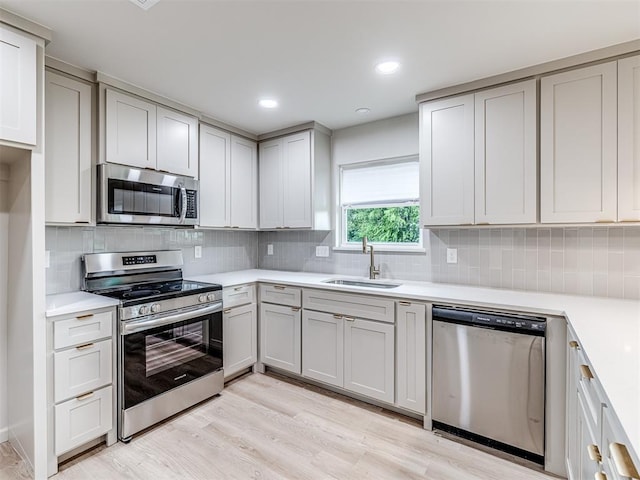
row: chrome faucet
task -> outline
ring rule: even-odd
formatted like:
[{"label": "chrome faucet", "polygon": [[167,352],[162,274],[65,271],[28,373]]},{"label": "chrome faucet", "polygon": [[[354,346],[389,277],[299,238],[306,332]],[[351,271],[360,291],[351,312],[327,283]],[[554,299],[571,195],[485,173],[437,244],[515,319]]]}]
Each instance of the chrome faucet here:
[{"label": "chrome faucet", "polygon": [[374,250],[373,246],[367,243],[367,237],[363,235],[362,243],[363,245],[362,250],[366,255],[368,246],[370,255],[369,278],[371,279],[376,279],[376,277],[380,275],[380,269],[375,267],[374,254]]}]

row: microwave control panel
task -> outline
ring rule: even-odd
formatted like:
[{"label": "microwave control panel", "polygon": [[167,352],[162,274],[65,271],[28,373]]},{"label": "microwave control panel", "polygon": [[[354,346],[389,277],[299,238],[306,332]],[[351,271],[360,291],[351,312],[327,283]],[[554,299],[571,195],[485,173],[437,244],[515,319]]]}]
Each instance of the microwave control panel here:
[{"label": "microwave control panel", "polygon": [[187,201],[186,212],[186,218],[197,218],[197,191],[193,190],[186,190]]}]

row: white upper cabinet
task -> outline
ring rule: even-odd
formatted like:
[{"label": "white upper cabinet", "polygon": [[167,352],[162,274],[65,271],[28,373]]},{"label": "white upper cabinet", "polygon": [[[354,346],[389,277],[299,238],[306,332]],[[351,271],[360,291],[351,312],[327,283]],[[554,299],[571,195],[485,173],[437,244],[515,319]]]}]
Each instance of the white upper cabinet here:
[{"label": "white upper cabinet", "polygon": [[293,134],[259,143],[260,229],[301,228],[323,230],[331,229],[330,182],[330,139],[328,135],[316,130]]},{"label": "white upper cabinet", "polygon": [[470,94],[453,98],[420,104],[420,153],[421,175],[421,220],[423,225],[451,225],[472,224],[474,220],[474,95]]},{"label": "white upper cabinet", "polygon": [[0,141],[7,141],[36,146],[37,100],[37,60],[36,55],[37,45],[34,40],[5,25],[0,25]]},{"label": "white upper cabinet", "polygon": [[106,161],[142,168],[156,169],[156,106],[149,102],[107,89],[106,94]]},{"label": "white upper cabinet", "polygon": [[256,229],[258,224],[257,207],[257,185],[258,179],[257,146],[254,142],[205,125],[200,125],[200,176],[201,190],[200,207],[201,211],[200,226],[207,227]]},{"label": "white upper cabinet", "polygon": [[157,170],[198,178],[198,120],[193,117],[158,106],[157,111]]},{"label": "white upper cabinet", "polygon": [[531,80],[475,93],[475,224],[504,224],[535,223],[537,219],[537,169],[536,80]]},{"label": "white upper cabinet", "polygon": [[640,221],[640,56],[635,56],[618,61],[618,221]]},{"label": "white upper cabinet", "polygon": [[105,160],[109,162],[163,171],[176,174],[194,177],[198,177],[198,122],[196,118],[111,89],[106,89],[106,98]]},{"label": "white upper cabinet", "polygon": [[200,175],[200,226],[211,227],[231,227],[229,193],[230,189],[230,134],[205,125],[200,125],[200,159],[199,163]]},{"label": "white upper cabinet", "polygon": [[90,223],[92,219],[92,180],[92,85],[50,72],[46,72],[45,81],[45,147],[46,151],[45,174],[45,220],[51,223]]},{"label": "white upper cabinet", "polygon": [[541,81],[541,219],[542,223],[604,222],[615,221],[617,217],[617,133],[616,62],[610,62],[544,77]]},{"label": "white upper cabinet", "polygon": [[258,205],[257,200],[258,178],[257,147],[256,142],[235,136],[231,136],[231,170],[230,189],[231,223],[232,227],[237,228],[255,229],[258,225]]}]

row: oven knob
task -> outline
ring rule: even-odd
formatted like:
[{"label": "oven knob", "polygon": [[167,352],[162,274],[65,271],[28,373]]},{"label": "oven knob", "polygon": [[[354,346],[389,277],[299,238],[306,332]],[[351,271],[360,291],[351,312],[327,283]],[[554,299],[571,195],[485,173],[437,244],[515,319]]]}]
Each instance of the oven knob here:
[{"label": "oven knob", "polygon": [[142,315],[146,315],[150,313],[150,307],[145,305],[146,306],[141,306],[139,310],[139,314]]},{"label": "oven knob", "polygon": [[198,299],[199,302],[202,303],[207,301],[207,296],[203,294],[199,296]]},{"label": "oven knob", "polygon": [[215,294],[211,293],[210,293],[208,294],[207,295],[207,300],[211,302],[215,300]]},{"label": "oven knob", "polygon": [[151,311],[154,313],[156,313],[160,311],[161,307],[159,303],[154,303],[151,307]]}]

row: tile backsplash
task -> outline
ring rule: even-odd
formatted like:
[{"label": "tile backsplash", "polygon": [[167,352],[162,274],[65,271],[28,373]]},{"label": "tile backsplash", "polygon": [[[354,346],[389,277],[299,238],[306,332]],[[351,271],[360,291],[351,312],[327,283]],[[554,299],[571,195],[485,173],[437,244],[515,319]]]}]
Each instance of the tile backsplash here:
[{"label": "tile backsplash", "polygon": [[[183,270],[185,276],[255,268],[257,263],[256,253],[258,232],[221,231],[148,227],[96,226],[98,227],[46,227],[45,240],[46,248],[50,253],[50,266],[46,271],[47,294],[63,293],[80,289],[82,278],[80,256],[85,253],[179,249],[183,250],[184,265]],[[197,245],[202,246],[202,258],[194,259],[194,249]]]},{"label": "tile backsplash", "polygon": [[[591,227],[460,228],[424,230],[425,251],[420,253],[375,252],[376,264],[380,264],[383,278],[388,278],[472,285],[523,290],[640,299],[640,226],[595,226]],[[369,256],[357,251],[333,250],[333,231],[246,232],[140,227],[97,226],[84,228],[70,227],[46,227],[46,249],[50,251],[50,267],[47,271],[47,294],[78,290],[81,285],[80,256],[84,253],[137,250],[182,249],[185,261],[184,271],[186,276],[256,268],[362,276],[368,275]],[[446,248],[457,248],[458,264],[447,264]],[[315,246],[329,246],[329,257],[315,257]],[[194,259],[194,247],[202,245],[202,258]],[[267,255],[267,245],[273,245],[273,255]]]}]

